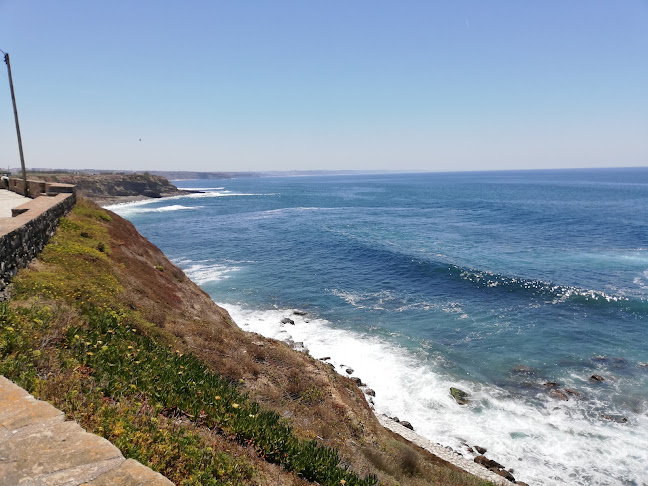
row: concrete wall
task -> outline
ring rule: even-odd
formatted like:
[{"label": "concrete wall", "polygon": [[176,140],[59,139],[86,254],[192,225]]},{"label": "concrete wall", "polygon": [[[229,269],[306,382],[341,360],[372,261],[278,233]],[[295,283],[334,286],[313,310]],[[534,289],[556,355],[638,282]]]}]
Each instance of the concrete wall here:
[{"label": "concrete wall", "polygon": [[[35,198],[44,195],[52,195],[62,193],[76,193],[75,185],[27,179],[28,192],[27,197]],[[3,179],[0,187],[4,188],[21,195],[25,195],[23,180],[21,178],[9,177],[10,178]]]},{"label": "concrete wall", "polygon": [[0,219],[0,301],[4,298],[2,292],[19,269],[27,266],[31,260],[37,256],[49,239],[55,232],[61,217],[68,213],[74,206],[76,202],[76,196],[73,192],[47,196],[37,197],[12,210],[15,217]]}]

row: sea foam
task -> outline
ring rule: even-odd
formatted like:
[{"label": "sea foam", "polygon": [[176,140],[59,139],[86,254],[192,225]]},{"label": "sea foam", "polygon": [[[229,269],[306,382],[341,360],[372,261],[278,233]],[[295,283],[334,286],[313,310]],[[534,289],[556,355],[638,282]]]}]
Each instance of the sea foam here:
[{"label": "sea foam", "polygon": [[[648,426],[648,418],[640,414],[631,417],[629,423],[621,424],[590,417],[591,402],[574,400],[559,402],[544,396],[539,398],[544,405],[532,405],[502,389],[450,376],[444,369],[443,358],[405,349],[386,338],[338,328],[327,320],[308,315],[304,316],[293,314],[293,309],[253,310],[240,305],[220,303],[242,329],[286,342],[301,342],[314,358],[328,357],[338,372],[345,375],[347,367],[377,393],[373,400],[376,412],[410,421],[420,435],[450,447],[470,458],[466,445],[479,445],[488,449],[488,456],[513,469],[516,479],[533,484],[623,484],[636,485],[645,484],[648,470],[643,454],[648,448],[648,439],[644,432]],[[471,404],[463,406],[457,405],[449,393],[449,387],[458,387],[470,394]],[[288,316],[295,324],[280,322]]]}]

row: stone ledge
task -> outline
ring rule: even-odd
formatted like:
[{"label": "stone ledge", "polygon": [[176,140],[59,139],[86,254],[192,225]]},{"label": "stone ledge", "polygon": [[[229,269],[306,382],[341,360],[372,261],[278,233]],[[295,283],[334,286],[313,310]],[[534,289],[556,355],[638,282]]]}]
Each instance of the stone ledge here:
[{"label": "stone ledge", "polygon": [[64,421],[64,414],[48,403],[36,399],[24,390],[0,375],[0,485],[41,486],[119,485],[128,486],[173,486],[172,482],[133,459],[126,460],[117,448],[105,439],[87,432],[74,421]]}]

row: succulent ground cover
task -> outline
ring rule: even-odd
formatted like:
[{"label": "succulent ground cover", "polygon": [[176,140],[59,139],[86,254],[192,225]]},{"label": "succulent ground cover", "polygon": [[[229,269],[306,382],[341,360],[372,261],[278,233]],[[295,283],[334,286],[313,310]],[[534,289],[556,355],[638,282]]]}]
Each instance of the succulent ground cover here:
[{"label": "succulent ground cover", "polygon": [[11,301],[0,304],[0,372],[41,399],[48,400],[86,428],[112,441],[126,457],[137,459],[181,485],[256,484],[304,484],[312,481],[324,485],[419,484],[482,484],[479,480],[444,466],[377,426],[360,392],[351,383],[308,356],[294,352],[282,344],[244,333],[151,244],[139,236],[130,224],[88,202],[80,201],[30,268],[20,272],[14,281]]}]

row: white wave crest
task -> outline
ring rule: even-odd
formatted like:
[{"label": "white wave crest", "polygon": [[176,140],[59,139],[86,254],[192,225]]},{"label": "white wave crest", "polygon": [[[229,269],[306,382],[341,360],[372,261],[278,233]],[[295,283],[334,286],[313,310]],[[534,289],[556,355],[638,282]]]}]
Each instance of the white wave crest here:
[{"label": "white wave crest", "polygon": [[206,261],[193,261],[184,259],[174,260],[175,265],[179,265],[190,279],[199,285],[203,285],[207,283],[221,281],[232,276],[228,274],[241,270],[241,267]]}]

